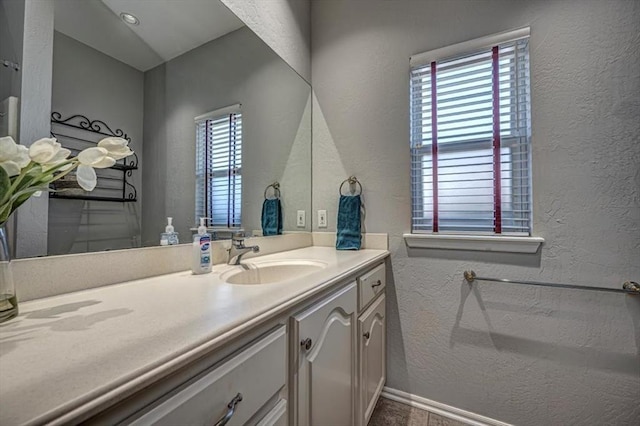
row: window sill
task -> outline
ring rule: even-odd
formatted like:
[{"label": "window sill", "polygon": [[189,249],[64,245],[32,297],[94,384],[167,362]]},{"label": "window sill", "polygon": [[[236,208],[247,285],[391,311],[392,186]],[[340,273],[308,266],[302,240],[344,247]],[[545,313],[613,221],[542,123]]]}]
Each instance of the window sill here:
[{"label": "window sill", "polygon": [[443,234],[403,234],[407,247],[414,248],[475,251],[496,252],[521,253],[532,254],[537,252],[539,248],[544,242],[544,238],[538,237],[496,236],[490,235],[465,235]]}]

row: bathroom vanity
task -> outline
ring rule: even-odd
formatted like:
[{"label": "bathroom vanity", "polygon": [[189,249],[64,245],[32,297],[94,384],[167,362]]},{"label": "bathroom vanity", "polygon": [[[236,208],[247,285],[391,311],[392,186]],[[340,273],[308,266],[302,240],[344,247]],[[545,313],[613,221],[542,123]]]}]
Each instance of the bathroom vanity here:
[{"label": "bathroom vanity", "polygon": [[248,270],[242,266],[216,265],[212,274],[197,276],[182,272],[81,291],[24,303],[19,318],[0,327],[0,424],[73,424],[85,422],[92,424],[224,424],[293,425],[364,425],[368,421],[385,381],[385,310],[386,250],[337,251],[333,248],[315,246],[247,259]]}]

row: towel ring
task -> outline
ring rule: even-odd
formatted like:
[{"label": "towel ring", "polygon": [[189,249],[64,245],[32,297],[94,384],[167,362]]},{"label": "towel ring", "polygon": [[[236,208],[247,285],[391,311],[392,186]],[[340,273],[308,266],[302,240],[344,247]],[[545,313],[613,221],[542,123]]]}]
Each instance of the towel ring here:
[{"label": "towel ring", "polygon": [[268,185],[265,189],[264,194],[264,198],[265,200],[270,199],[267,197],[267,193],[269,189],[269,188],[273,188],[274,199],[280,199],[280,186],[279,182],[275,182],[272,184]]},{"label": "towel ring", "polygon": [[354,176],[350,176],[349,178],[344,180],[341,184],[339,190],[339,195],[342,195],[342,191],[344,183],[349,183],[349,185],[353,185],[357,184],[359,188],[359,193],[358,193],[354,195],[358,195],[362,194],[362,186],[358,179]]}]

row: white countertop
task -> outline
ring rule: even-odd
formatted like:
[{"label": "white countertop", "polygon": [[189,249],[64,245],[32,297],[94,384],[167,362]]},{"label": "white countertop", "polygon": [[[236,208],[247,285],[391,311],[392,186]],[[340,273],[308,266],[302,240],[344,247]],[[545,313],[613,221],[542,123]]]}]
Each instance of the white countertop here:
[{"label": "white countertop", "polygon": [[109,404],[125,392],[140,389],[242,333],[270,319],[341,280],[356,270],[376,263],[388,256],[387,250],[338,251],[328,247],[309,247],[250,259],[246,262],[286,259],[320,260],[329,264],[326,268],[300,279],[260,285],[232,285],[221,282],[219,274],[228,269],[229,265],[216,265],[212,274],[193,275],[188,271],[86,290],[32,301],[20,304],[20,316],[0,326],[0,424],[4,426],[19,424],[38,424],[54,420],[69,420],[78,415]]}]

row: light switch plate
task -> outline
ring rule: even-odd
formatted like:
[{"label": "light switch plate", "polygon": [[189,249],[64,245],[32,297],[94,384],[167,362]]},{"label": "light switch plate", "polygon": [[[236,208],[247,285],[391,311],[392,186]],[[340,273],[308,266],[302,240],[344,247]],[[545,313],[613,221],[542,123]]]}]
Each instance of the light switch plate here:
[{"label": "light switch plate", "polygon": [[326,228],[327,226],[327,211],[325,210],[318,210],[318,227],[321,228]]},{"label": "light switch plate", "polygon": [[297,226],[300,227],[305,227],[306,221],[306,215],[304,210],[298,210],[297,213]]}]

